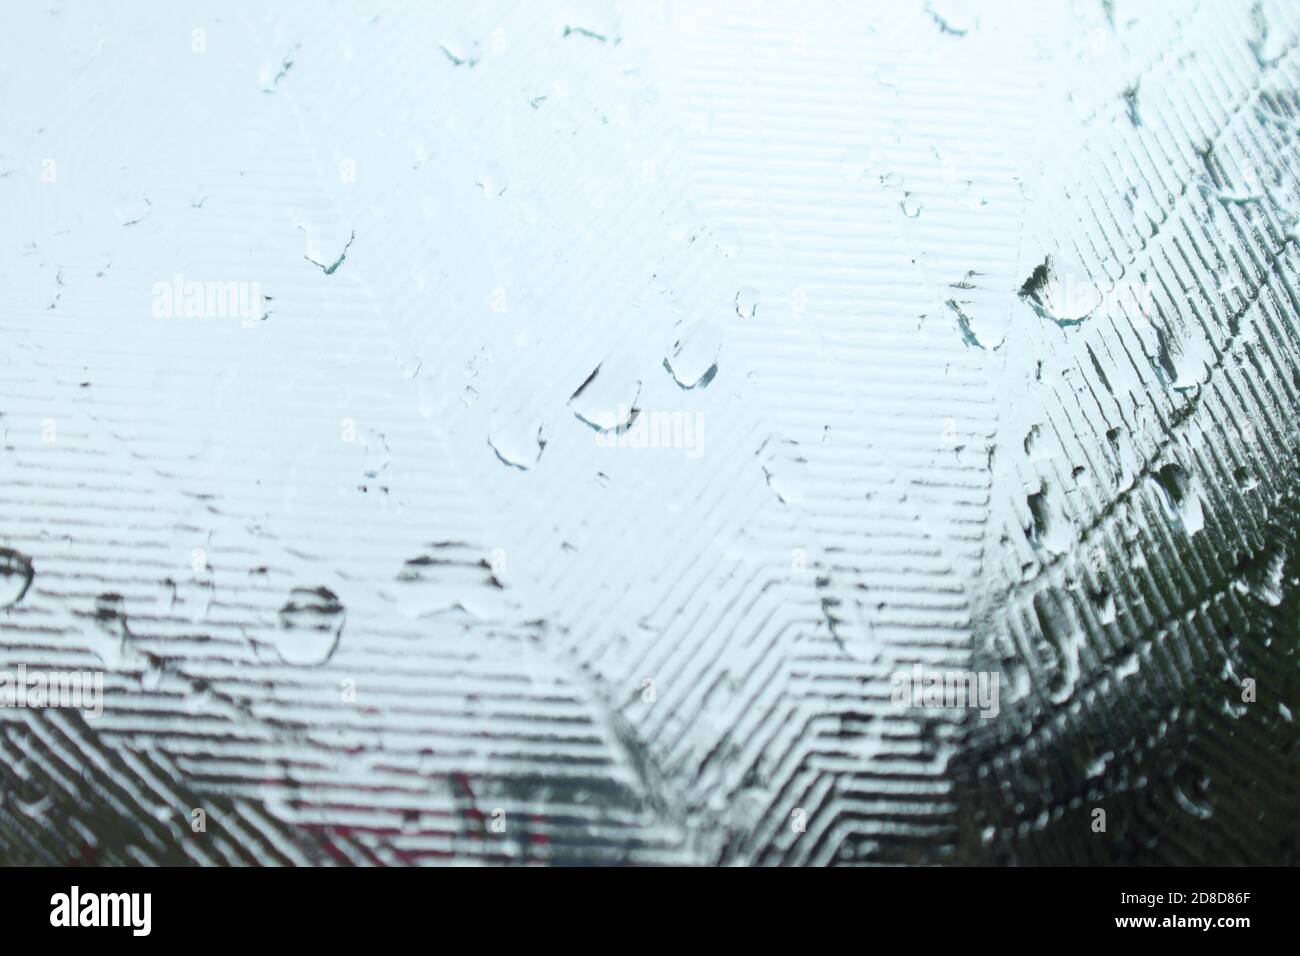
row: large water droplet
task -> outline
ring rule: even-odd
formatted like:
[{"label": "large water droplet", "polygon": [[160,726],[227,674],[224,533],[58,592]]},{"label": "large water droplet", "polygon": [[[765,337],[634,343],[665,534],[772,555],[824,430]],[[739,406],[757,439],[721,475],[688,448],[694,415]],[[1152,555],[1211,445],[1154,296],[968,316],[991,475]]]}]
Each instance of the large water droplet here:
[{"label": "large water droplet", "polygon": [[99,656],[110,669],[121,669],[129,652],[127,645],[129,635],[124,597],[117,592],[105,592],[96,596],[93,616],[85,624],[83,634],[91,650]]},{"label": "large water droplet", "polygon": [[1106,299],[1105,291],[1082,270],[1064,271],[1049,257],[1034,269],[1019,290],[1019,295],[1040,316],[1063,328],[1079,326],[1102,306]]},{"label": "large water droplet", "polygon": [[1043,481],[1040,486],[1040,490],[1027,496],[1027,503],[1031,521],[1030,526],[1026,529],[1029,540],[1034,546],[1054,555],[1064,553],[1072,544],[1072,526],[1070,521],[1060,510],[1058,503],[1047,482]]},{"label": "large water droplet", "polygon": [[641,388],[641,381],[633,376],[629,369],[617,367],[609,368],[604,363],[598,365],[571,396],[569,403],[577,418],[592,429],[602,433],[627,429],[635,419],[638,412],[636,404]]},{"label": "large water droplet", "polygon": [[340,639],[345,617],[343,605],[334,593],[325,587],[311,588],[294,588],[288,601],[279,612],[280,628],[272,640],[275,651],[285,663],[303,666],[315,666],[327,662],[334,652]]},{"label": "large water droplet", "polygon": [[34,570],[31,558],[15,550],[7,548],[0,548],[0,608],[12,607],[23,599],[30,587],[34,577]]},{"label": "large water droplet", "polygon": [[1170,517],[1190,535],[1198,533],[1204,525],[1203,510],[1199,494],[1191,477],[1181,466],[1171,462],[1163,467],[1153,476],[1162,493],[1162,500]]},{"label": "large water droplet", "polygon": [[539,420],[516,416],[493,415],[493,423],[487,438],[487,444],[500,462],[513,468],[526,471],[538,464],[549,441],[547,424]]},{"label": "large water droplet", "polygon": [[735,299],[735,310],[737,315],[743,319],[753,318],[757,313],[759,302],[759,292],[751,286],[746,286],[738,290]]},{"label": "large water droplet", "polygon": [[679,387],[686,390],[707,386],[718,373],[718,360],[722,343],[719,331],[712,323],[706,321],[695,324],[674,346],[670,355],[663,360],[663,366],[671,375]]},{"label": "large water droplet", "polygon": [[1240,593],[1249,594],[1268,606],[1276,607],[1281,605],[1286,596],[1286,586],[1285,573],[1287,557],[1287,550],[1279,546],[1265,551],[1253,557],[1242,565],[1239,576],[1235,582],[1235,588]]},{"label": "large water droplet", "polygon": [[428,552],[406,561],[397,576],[399,587],[394,593],[404,614],[417,618],[460,612],[483,618],[500,618],[508,609],[508,603],[504,598],[505,586],[498,574],[504,572],[504,553],[494,555],[490,562],[476,549],[462,542],[436,542],[428,545]]},{"label": "large water droplet", "polygon": [[1107,625],[1115,623],[1117,616],[1115,597],[1109,590],[1101,589],[1090,594],[1100,624]]}]

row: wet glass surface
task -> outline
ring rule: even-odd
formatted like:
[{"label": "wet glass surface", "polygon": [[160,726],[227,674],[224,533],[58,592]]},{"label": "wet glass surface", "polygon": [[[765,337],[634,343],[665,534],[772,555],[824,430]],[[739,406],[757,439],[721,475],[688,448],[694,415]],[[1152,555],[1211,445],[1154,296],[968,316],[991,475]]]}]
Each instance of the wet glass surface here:
[{"label": "wet glass surface", "polygon": [[403,864],[448,863],[1296,863],[1300,814],[1298,541],[1300,7],[1286,3],[965,4],[905,4],[238,4],[22,5],[6,13],[0,52],[0,863]]}]

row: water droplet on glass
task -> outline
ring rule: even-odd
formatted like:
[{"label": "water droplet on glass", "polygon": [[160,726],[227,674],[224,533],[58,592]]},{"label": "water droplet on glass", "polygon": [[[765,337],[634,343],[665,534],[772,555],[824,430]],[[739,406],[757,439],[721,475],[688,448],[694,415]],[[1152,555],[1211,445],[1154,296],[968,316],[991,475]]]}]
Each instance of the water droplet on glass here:
[{"label": "water droplet on glass", "polygon": [[534,429],[522,429],[511,427],[498,428],[488,437],[487,442],[499,461],[503,464],[516,469],[526,471],[538,463],[548,442],[544,425],[539,425]]},{"label": "water droplet on glass", "polygon": [[1099,623],[1103,625],[1113,624],[1117,618],[1115,599],[1112,593],[1108,590],[1103,589],[1090,595],[1098,616]]},{"label": "water droplet on glass", "polygon": [[746,286],[738,291],[735,298],[735,311],[740,318],[747,319],[752,318],[756,315],[759,302],[759,295],[757,290],[752,287]]},{"label": "water droplet on glass", "polygon": [[31,559],[18,551],[7,548],[0,548],[0,609],[12,607],[22,600],[28,591],[34,578],[34,569]]},{"label": "water droplet on glass", "polygon": [[1162,494],[1161,499],[1170,517],[1190,535],[1198,533],[1204,525],[1204,519],[1201,501],[1190,475],[1178,463],[1170,463],[1163,467],[1153,476]]},{"label": "water droplet on glass", "polygon": [[326,587],[312,588],[295,588],[279,613],[280,628],[273,636],[272,643],[276,652],[285,663],[304,666],[320,665],[328,661],[334,652],[340,639],[345,617],[343,605],[335,594]]},{"label": "water droplet on glass", "polygon": [[721,335],[711,322],[703,321],[695,325],[675,343],[669,355],[664,358],[663,365],[680,388],[687,390],[710,385],[718,371],[718,359],[721,348]]},{"label": "water droplet on glass", "polygon": [[126,643],[129,636],[124,598],[120,593],[106,592],[96,596],[94,611],[83,630],[83,634],[91,650],[99,656],[109,668],[121,668],[127,650]]}]

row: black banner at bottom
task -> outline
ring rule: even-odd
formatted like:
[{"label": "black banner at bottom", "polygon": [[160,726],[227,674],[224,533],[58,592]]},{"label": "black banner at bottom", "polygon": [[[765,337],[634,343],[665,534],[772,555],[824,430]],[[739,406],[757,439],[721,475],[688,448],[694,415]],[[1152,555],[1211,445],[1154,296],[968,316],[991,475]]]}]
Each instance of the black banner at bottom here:
[{"label": "black banner at bottom", "polygon": [[905,931],[919,944],[1003,941],[1009,933],[1049,933],[1039,939],[1183,941],[1195,936],[1219,945],[1294,937],[1297,869],[1171,869],[989,868],[788,870],[741,869],[440,869],[426,870],[0,869],[0,904],[9,942],[79,931],[81,944],[91,938],[232,944],[278,940],[334,946],[422,932],[485,933],[496,942],[517,937],[533,944],[558,937],[599,941],[610,921],[648,940],[689,939],[691,926],[724,931],[733,940],[762,939],[781,931],[848,932],[865,946]]}]

